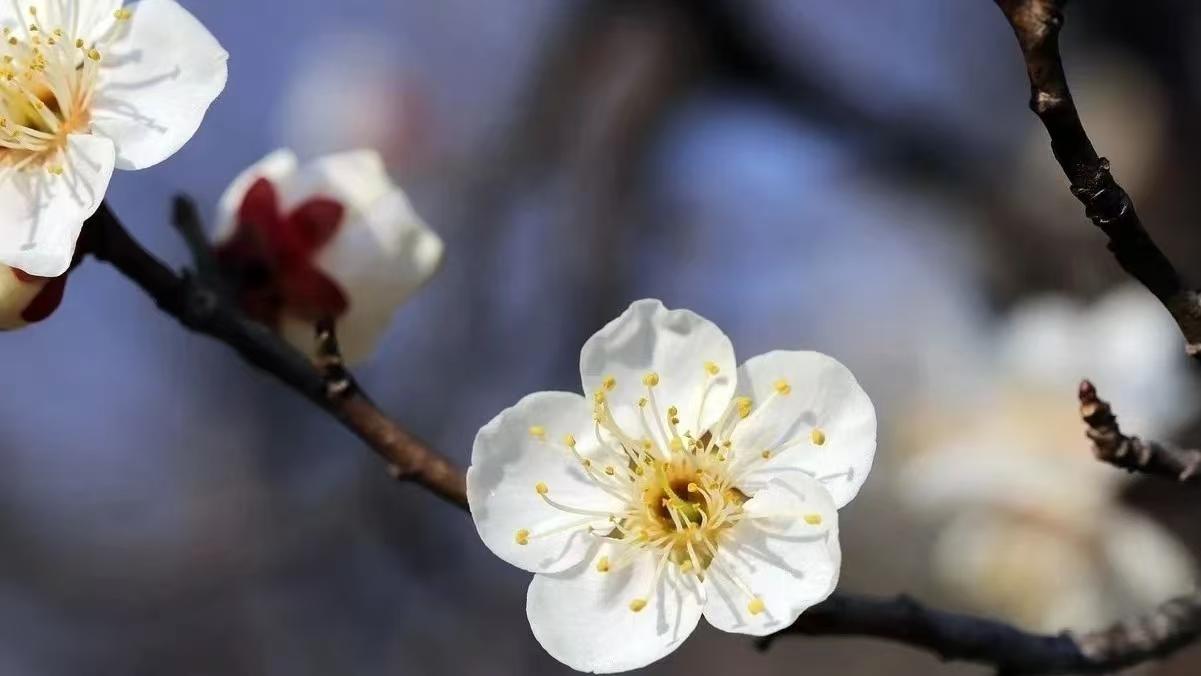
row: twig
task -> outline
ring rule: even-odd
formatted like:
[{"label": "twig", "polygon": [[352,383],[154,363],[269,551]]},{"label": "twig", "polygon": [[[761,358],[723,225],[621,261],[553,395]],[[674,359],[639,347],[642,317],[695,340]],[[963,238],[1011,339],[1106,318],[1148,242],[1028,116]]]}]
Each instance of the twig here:
[{"label": "twig", "polygon": [[1080,411],[1082,418],[1087,425],[1086,434],[1093,443],[1094,453],[1098,459],[1126,470],[1171,478],[1182,482],[1195,481],[1201,476],[1197,473],[1201,466],[1201,450],[1186,449],[1123,434],[1108,402],[1100,399],[1093,384],[1086,379],[1079,386]]},{"label": "twig", "polygon": [[1004,623],[973,616],[931,609],[907,597],[884,599],[837,594],[806,612],[789,628],[759,640],[759,646],[765,649],[781,636],[795,634],[813,636],[867,636],[895,641],[935,653],[945,661],[958,660],[990,665],[1005,675],[1027,674],[1107,673],[1153,659],[1165,657],[1194,641],[1201,632],[1201,592],[1167,601],[1148,615],[1121,623],[1100,631],[1081,634],[1040,635],[1026,632]]},{"label": "twig", "polygon": [[1131,198],[1113,179],[1108,161],[1098,155],[1085,131],[1070,93],[1060,57],[1058,36],[1063,24],[1063,10],[1066,0],[994,0],[1013,27],[1025,60],[1031,85],[1030,107],[1039,117],[1049,133],[1053,153],[1071,184],[1071,191],[1085,207],[1086,216],[1109,237],[1108,247],[1124,270],[1148,288],[1171,313],[1186,340],[1186,350],[1190,356],[1201,359],[1201,299],[1196,291],[1186,286],[1168,258],[1154,242],[1137,215]]},{"label": "twig", "polygon": [[99,260],[109,263],[143,289],[161,309],[190,329],[222,341],[237,351],[247,362],[277,378],[334,416],[387,462],[393,477],[419,484],[460,507],[467,508],[464,472],[387,417],[356,386],[343,388],[329,378],[330,369],[320,370],[304,355],[282,340],[268,328],[247,318],[224,297],[200,278],[189,274],[177,274],[149,253],[132,238],[106,204],[85,225],[86,248]]},{"label": "twig", "polygon": [[174,197],[172,208],[172,223],[185,241],[191,254],[197,277],[216,291],[223,291],[219,267],[211,245],[206,235],[199,212],[194,202],[190,197],[181,194]]}]

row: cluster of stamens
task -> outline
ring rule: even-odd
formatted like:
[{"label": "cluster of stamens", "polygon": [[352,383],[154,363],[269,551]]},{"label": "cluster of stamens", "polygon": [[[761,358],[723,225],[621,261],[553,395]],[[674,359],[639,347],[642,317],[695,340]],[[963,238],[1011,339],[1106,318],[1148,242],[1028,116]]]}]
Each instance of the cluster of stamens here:
[{"label": "cluster of stamens", "polygon": [[[685,425],[675,404],[662,409],[655,395],[661,377],[652,371],[641,378],[646,393],[635,402],[639,415],[639,433],[632,434],[617,424],[608,401],[617,384],[613,377],[606,377],[593,395],[594,436],[600,451],[586,458],[577,448],[577,439],[569,433],[558,442],[550,437],[548,430],[538,424],[529,428],[529,434],[540,442],[565,448],[597,487],[620,501],[621,509],[611,513],[567,505],[552,497],[551,487],[539,481],[533,492],[551,507],[580,518],[567,525],[535,533],[523,528],[515,533],[516,543],[526,545],[532,539],[586,528],[594,536],[622,546],[616,558],[600,557],[595,566],[597,573],[607,574],[641,555],[653,554],[657,566],[647,594],[633,599],[627,605],[632,612],[642,612],[668,565],[702,582],[710,573],[725,576],[747,596],[747,611],[755,616],[765,610],[764,601],[727,565],[723,565],[717,555],[732,526],[749,517],[742,507],[750,497],[737,485],[752,469],[802,442],[793,441],[742,458],[730,438],[739,423],[751,415],[754,405],[749,397],[735,397],[716,424],[701,432],[700,416],[721,369],[713,362],[703,363],[706,378],[695,425]],[[760,410],[792,392],[789,383],[779,379]],[[819,446],[825,443],[825,432],[813,427],[803,441]],[[802,516],[808,525],[821,525],[819,513]]]},{"label": "cluster of stamens", "polygon": [[0,166],[5,172],[41,168],[56,176],[64,173],[63,154],[68,134],[86,130],[90,122],[89,112],[103,55],[99,49],[115,38],[122,24],[132,17],[130,10],[120,9],[113,14],[116,20],[105,34],[90,42],[82,37],[80,22],[81,3],[71,2],[70,16],[63,17],[68,27],[43,26],[36,7],[28,7],[29,22],[20,26],[0,28]]}]

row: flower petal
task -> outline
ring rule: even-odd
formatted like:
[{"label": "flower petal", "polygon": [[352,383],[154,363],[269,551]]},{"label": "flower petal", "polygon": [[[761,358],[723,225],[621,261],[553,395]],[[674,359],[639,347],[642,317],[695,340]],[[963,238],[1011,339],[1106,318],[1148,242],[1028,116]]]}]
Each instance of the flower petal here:
[{"label": "flower petal", "polygon": [[[740,463],[755,463],[741,483],[750,488],[774,478],[786,480],[805,472],[818,477],[834,497],[839,508],[855,497],[871,469],[876,446],[876,416],[871,400],[848,369],[832,357],[816,352],[775,351],[751,358],[738,371],[738,394],[751,397],[757,409],[736,427],[731,438]],[[772,457],[765,462],[759,454],[768,449]],[[788,393],[777,392],[777,386]]]},{"label": "flower petal", "polygon": [[[615,673],[643,667],[673,652],[695,630],[704,606],[704,590],[694,577],[680,573],[678,566],[666,563],[656,583],[657,559],[651,552],[643,552],[624,565],[600,573],[596,565],[602,556],[615,562],[624,550],[618,545],[606,544],[587,561],[571,570],[554,575],[536,575],[529,588],[527,599],[527,616],[536,639],[552,657],[578,671],[597,673]],[[638,611],[633,611],[631,604],[636,599],[646,602]]]},{"label": "flower petal", "polygon": [[269,154],[239,174],[221,196],[218,206],[217,227],[213,237],[214,242],[219,243],[223,242],[233,235],[238,224],[238,216],[247,193],[259,179],[268,179],[277,189],[297,171],[298,163],[296,155],[289,149],[279,149]]},{"label": "flower petal", "polygon": [[[764,635],[790,626],[803,611],[827,598],[835,588],[839,577],[841,558],[838,536],[838,515],[833,499],[823,486],[814,479],[775,481],[757,493],[744,506],[747,517],[732,528],[727,539],[720,544],[705,580],[708,597],[704,612],[706,621],[722,631],[754,635]],[[753,599],[758,599],[762,607],[752,608]]]},{"label": "flower petal", "polygon": [[[611,513],[619,508],[621,503],[592,482],[563,440],[568,433],[578,439],[577,450],[583,454],[593,454],[595,446],[588,442],[592,425],[590,406],[578,394],[558,392],[540,392],[526,396],[514,406],[501,412],[478,432],[472,451],[472,464],[467,473],[468,500],[475,525],[486,546],[508,563],[532,572],[558,572],[576,565],[599,542],[583,528],[588,525],[608,526],[607,516],[591,517],[565,513],[548,505],[534,488],[544,482],[550,498],[575,508]],[[540,534],[577,522],[580,528],[544,536]]]},{"label": "flower petal", "polygon": [[0,220],[4,225],[0,230],[0,263],[18,268],[31,275],[43,277],[56,277],[66,272],[72,260],[83,222],[99,208],[108,186],[114,166],[114,150],[112,142],[105,138],[86,135],[69,135],[62,157],[63,175],[55,176],[44,169],[36,168],[25,171],[0,170]]},{"label": "flower petal", "polygon": [[116,20],[114,14],[123,4],[123,0],[22,0],[8,3],[10,8],[18,4],[25,13],[24,20],[29,21],[33,15],[30,10],[36,10],[37,22],[42,30],[78,28],[78,34],[73,33],[70,37],[83,39],[90,44],[101,38]]},{"label": "flower petal", "polygon": [[[732,343],[715,324],[688,310],[667,310],[659,300],[647,299],[634,302],[626,311],[591,337],[582,348],[580,366],[585,394],[590,396],[603,386],[606,378],[613,378],[615,384],[606,396],[615,419],[626,432],[635,437],[643,436],[638,404],[639,399],[649,395],[643,379],[650,372],[658,375],[658,383],[653,390],[659,418],[664,418],[667,407],[674,406],[679,410],[680,432],[691,431],[698,437],[725,412],[735,389],[735,358]],[[706,364],[716,367],[716,374],[710,375]],[[650,423],[652,430],[658,430],[659,421]]]},{"label": "flower petal", "polygon": [[93,132],[112,138],[117,147],[117,167],[124,170],[148,168],[170,157],[194,135],[210,105],[226,85],[228,54],[204,25],[174,0],[142,0],[135,5],[125,33],[104,55],[91,111]]},{"label": "flower petal", "polygon": [[404,193],[399,188],[392,188],[355,217],[353,211],[336,236],[318,255],[316,264],[336,281],[347,293],[350,303],[348,311],[337,322],[345,359],[353,363],[372,354],[381,335],[386,331],[397,309],[430,279],[440,266],[444,251],[443,242],[416,213]]},{"label": "flower petal", "polygon": [[359,149],[322,156],[301,166],[293,178],[282,187],[284,207],[291,207],[317,194],[342,202],[349,211],[366,212],[377,202],[395,191],[395,186],[379,153],[375,150]]}]

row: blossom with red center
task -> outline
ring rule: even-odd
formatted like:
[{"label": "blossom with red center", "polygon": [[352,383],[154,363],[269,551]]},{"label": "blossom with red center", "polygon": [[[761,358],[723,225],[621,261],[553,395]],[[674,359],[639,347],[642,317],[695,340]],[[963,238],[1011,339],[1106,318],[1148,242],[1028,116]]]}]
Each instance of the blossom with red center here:
[{"label": "blossom with red center", "polygon": [[238,212],[238,220],[233,235],[216,249],[216,255],[225,275],[235,283],[243,309],[252,317],[277,329],[285,311],[312,323],[327,317],[340,317],[347,311],[348,302],[342,289],[314,264],[314,257],[334,236],[341,225],[345,210],[340,203],[324,197],[312,197],[287,213],[281,212],[278,191],[267,178],[258,178],[246,194]]},{"label": "blossom with red center", "polygon": [[356,151],[333,154],[302,165],[291,151],[280,149],[239,175],[221,199],[215,254],[244,312],[273,328],[300,349],[311,354],[315,348],[313,323],[324,318],[336,318],[345,358],[353,361],[369,354],[388,325],[394,310],[430,277],[440,264],[444,244],[415,214],[405,194],[392,183],[376,151]]}]

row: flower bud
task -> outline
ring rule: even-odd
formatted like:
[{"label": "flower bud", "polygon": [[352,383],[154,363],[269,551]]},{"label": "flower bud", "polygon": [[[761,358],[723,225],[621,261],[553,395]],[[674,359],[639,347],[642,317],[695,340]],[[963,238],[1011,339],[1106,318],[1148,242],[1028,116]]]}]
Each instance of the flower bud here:
[{"label": "flower bud", "polygon": [[215,253],[223,273],[244,312],[274,329],[307,354],[315,351],[314,323],[325,318],[335,318],[344,358],[352,362],[368,356],[391,320],[394,311],[435,272],[442,258],[443,244],[413,210],[404,192],[391,181],[376,151],[353,151],[329,155],[302,165],[290,150],[278,150],[245,171],[228,188],[221,201]]}]

